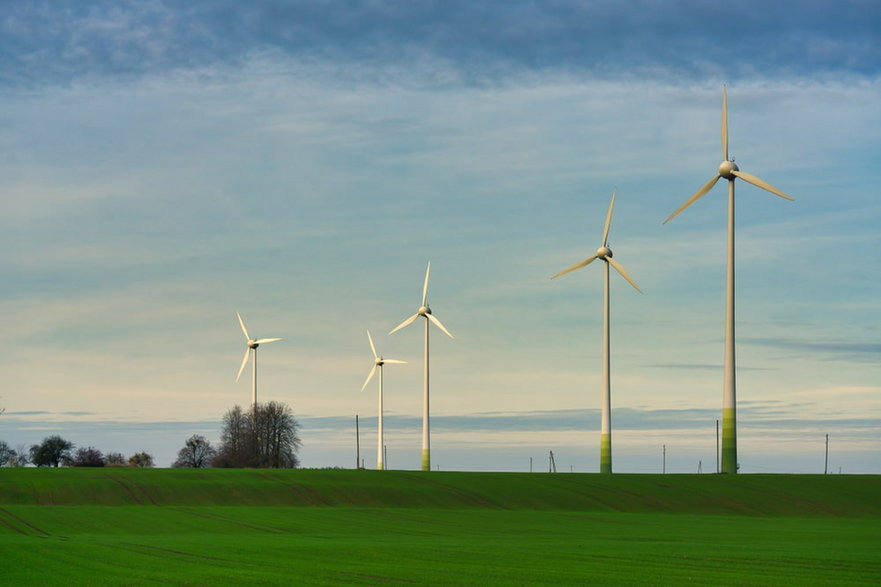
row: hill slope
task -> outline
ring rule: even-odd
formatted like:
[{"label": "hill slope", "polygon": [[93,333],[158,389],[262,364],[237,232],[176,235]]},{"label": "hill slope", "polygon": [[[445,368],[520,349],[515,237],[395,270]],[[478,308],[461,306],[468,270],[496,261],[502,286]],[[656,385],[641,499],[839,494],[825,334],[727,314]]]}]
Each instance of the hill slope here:
[{"label": "hill slope", "polygon": [[571,510],[604,512],[726,514],[873,517],[881,516],[881,476],[797,475],[620,475],[493,473],[326,470],[267,470],[82,468],[60,469],[30,469],[0,469],[0,505],[216,505],[320,507],[393,507],[402,508]]}]

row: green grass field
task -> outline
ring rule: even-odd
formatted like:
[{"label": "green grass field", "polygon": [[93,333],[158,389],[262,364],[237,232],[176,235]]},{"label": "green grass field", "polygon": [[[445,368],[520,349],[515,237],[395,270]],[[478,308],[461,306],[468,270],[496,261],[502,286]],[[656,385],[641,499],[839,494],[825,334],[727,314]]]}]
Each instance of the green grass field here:
[{"label": "green grass field", "polygon": [[4,562],[0,583],[14,585],[53,584],[371,584],[376,583],[487,584],[876,584],[881,583],[881,477],[777,475],[613,475],[300,470],[296,471],[137,469],[0,469],[0,553]]}]

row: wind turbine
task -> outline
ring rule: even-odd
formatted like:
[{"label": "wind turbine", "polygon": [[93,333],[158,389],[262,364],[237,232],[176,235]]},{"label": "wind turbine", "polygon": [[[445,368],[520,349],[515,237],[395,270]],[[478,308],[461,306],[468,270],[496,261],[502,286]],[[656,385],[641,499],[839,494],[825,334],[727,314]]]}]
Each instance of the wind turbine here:
[{"label": "wind turbine", "polygon": [[417,312],[389,332],[389,335],[407,326],[420,317],[425,317],[424,336],[424,374],[422,452],[422,471],[430,471],[430,427],[429,420],[430,416],[429,401],[429,322],[433,323],[449,337],[455,338],[433,314],[427,303],[427,295],[430,267],[430,261],[427,267],[424,283],[421,304]]},{"label": "wind turbine", "polygon": [[367,333],[368,339],[374,358],[374,363],[361,389],[362,393],[378,369],[379,374],[378,417],[378,435],[377,458],[377,470],[384,470],[383,455],[384,440],[383,431],[383,364],[403,364],[407,361],[391,359],[385,359],[377,353],[373,340],[368,329]]},{"label": "wind turbine", "polygon": [[601,413],[601,436],[600,473],[612,473],[611,436],[611,407],[610,397],[611,393],[610,376],[610,288],[609,269],[610,265],[638,291],[642,291],[619,262],[615,260],[607,242],[616,194],[613,190],[613,192],[603,231],[602,243],[594,255],[554,275],[553,279],[586,266],[598,259],[605,261],[604,302],[603,361],[603,379],[604,383]]},{"label": "wind turbine", "polygon": [[728,180],[728,224],[727,247],[726,312],[723,374],[722,447],[721,472],[733,474],[737,472],[735,350],[735,338],[734,323],[735,319],[734,266],[735,231],[735,179],[739,178],[787,200],[794,199],[756,176],[740,171],[733,158],[729,159],[728,144],[727,87],[723,85],[721,129],[722,161],[715,176],[702,187],[664,221],[664,225],[711,190],[718,180],[723,178]]},{"label": "wind turbine", "polygon": [[246,339],[246,348],[236,379],[237,383],[248,361],[250,355],[253,351],[252,380],[252,404],[256,409],[257,401],[257,349],[260,344],[270,343],[282,340],[282,338],[274,338],[252,339],[249,334],[244,322],[240,314],[236,312],[242,330]]}]

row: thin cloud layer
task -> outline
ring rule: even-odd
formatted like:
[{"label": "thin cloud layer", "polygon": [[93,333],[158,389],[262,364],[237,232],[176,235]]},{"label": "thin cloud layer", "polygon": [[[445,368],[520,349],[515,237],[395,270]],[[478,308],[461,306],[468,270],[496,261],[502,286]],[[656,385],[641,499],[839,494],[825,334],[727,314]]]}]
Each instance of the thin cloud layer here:
[{"label": "thin cloud layer", "polygon": [[300,61],[324,61],[371,69],[419,64],[424,59],[445,63],[461,79],[473,84],[496,80],[513,71],[567,71],[617,77],[627,75],[693,79],[712,77],[733,81],[744,78],[835,74],[876,75],[881,67],[881,50],[876,30],[881,29],[881,10],[870,0],[757,3],[749,1],[728,2],[724,8],[696,0],[662,3],[642,1],[622,5],[612,1],[534,3],[523,0],[480,2],[420,2],[264,1],[246,7],[234,2],[105,1],[28,2],[9,5],[0,24],[0,69],[4,86],[31,86],[104,76],[135,76],[163,71],[199,68],[215,63],[244,64],[255,54],[274,53]]}]

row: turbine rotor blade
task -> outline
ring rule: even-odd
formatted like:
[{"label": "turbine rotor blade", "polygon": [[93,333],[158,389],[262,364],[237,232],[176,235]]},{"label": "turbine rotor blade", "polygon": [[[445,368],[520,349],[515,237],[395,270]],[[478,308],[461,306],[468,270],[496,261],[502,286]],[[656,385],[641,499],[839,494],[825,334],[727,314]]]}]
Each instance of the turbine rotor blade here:
[{"label": "turbine rotor blade", "polygon": [[408,362],[407,361],[391,359],[383,359],[383,363],[388,364],[405,364]]},{"label": "turbine rotor blade", "polygon": [[251,340],[251,337],[250,337],[246,327],[242,318],[238,311],[236,312],[240,325],[245,337],[247,340]]},{"label": "turbine rotor blade", "polygon": [[390,335],[399,330],[409,325],[419,317],[419,314],[417,313],[407,319],[389,332],[389,336]]},{"label": "turbine rotor blade", "polygon": [[788,200],[793,201],[794,199],[776,188],[775,188],[763,180],[751,174],[740,171],[731,171],[734,175],[754,185],[781,197]]},{"label": "turbine rotor blade", "polygon": [[377,364],[374,364],[362,386],[361,390],[363,393],[363,391],[366,387],[373,377],[377,368]]},{"label": "turbine rotor blade", "polygon": [[454,337],[433,314],[426,314],[426,317],[446,334],[452,339]]},{"label": "turbine rotor blade", "polygon": [[611,199],[610,204],[605,222],[604,227],[602,242],[602,246],[606,246],[607,244],[608,237],[613,210],[616,194],[616,190],[614,190]]},{"label": "turbine rotor blade", "polygon": [[422,296],[421,306],[425,306],[426,304],[428,284],[429,279],[430,267],[430,260],[427,266],[423,289]]},{"label": "turbine rotor blade", "polygon": [[728,123],[727,100],[727,88],[723,84],[722,118],[721,127],[721,133],[722,151],[723,161],[728,161]]},{"label": "turbine rotor blade", "polygon": [[284,340],[281,338],[266,338],[262,339],[259,339],[255,341],[253,341],[257,344],[264,344]]},{"label": "turbine rotor blade", "polygon": [[373,341],[370,333],[368,329],[367,332],[368,338],[370,346],[370,347],[374,356],[374,358],[378,358],[378,355]]},{"label": "turbine rotor blade", "polygon": [[586,266],[598,258],[594,255],[558,273],[551,277],[552,280],[558,277]]},{"label": "turbine rotor blade", "polygon": [[250,354],[250,348],[246,347],[244,356],[237,374],[236,379],[237,383],[248,361]]},{"label": "turbine rotor blade", "polygon": [[608,257],[607,260],[618,272],[621,276],[625,278],[635,289],[641,293],[644,293],[626,271],[620,263],[611,257]]},{"label": "turbine rotor blade", "polygon": [[712,179],[703,186],[682,205],[667,218],[662,224],[665,224],[671,220],[681,212],[709,192],[709,191],[722,176],[717,173]]}]

